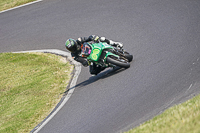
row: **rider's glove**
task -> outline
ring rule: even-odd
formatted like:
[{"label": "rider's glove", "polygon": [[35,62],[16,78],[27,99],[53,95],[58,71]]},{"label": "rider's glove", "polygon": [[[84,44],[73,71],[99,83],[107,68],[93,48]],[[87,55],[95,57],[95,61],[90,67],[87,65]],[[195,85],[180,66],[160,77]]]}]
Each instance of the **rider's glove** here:
[{"label": "rider's glove", "polygon": [[98,42],[99,40],[99,36],[94,35],[90,35],[89,38],[91,41]]}]

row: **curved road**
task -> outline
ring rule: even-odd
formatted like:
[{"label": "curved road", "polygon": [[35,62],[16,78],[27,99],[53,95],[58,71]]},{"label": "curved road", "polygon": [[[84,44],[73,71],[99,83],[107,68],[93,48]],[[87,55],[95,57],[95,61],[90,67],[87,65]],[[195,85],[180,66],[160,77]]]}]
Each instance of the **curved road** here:
[{"label": "curved road", "polygon": [[71,1],[67,0],[44,0],[41,2],[27,6],[0,14],[0,52],[9,52],[26,50],[49,49],[56,49],[65,50],[64,44],[67,38],[77,38],[81,36],[87,36],[94,34],[118,41],[122,41],[125,45],[124,48],[131,52],[135,57],[135,60],[131,63],[131,67],[126,70],[122,69],[114,70],[107,69],[97,76],[92,77],[89,73],[87,68],[82,68],[75,90],[71,98],[53,119],[38,132],[41,133],[91,133],[111,133],[122,132],[134,127],[160,113],[171,106],[192,97],[200,92],[200,8],[200,0],[125,0],[126,1],[118,0],[75,0]]}]

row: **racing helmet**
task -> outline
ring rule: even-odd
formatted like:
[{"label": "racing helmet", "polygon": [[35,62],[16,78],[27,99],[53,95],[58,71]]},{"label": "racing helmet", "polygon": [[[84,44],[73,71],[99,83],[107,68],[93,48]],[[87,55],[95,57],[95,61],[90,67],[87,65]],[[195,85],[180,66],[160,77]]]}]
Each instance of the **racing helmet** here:
[{"label": "racing helmet", "polygon": [[71,38],[67,40],[65,44],[67,50],[68,50],[73,53],[74,52],[78,51],[77,50],[77,43],[73,38],[72,40]]}]

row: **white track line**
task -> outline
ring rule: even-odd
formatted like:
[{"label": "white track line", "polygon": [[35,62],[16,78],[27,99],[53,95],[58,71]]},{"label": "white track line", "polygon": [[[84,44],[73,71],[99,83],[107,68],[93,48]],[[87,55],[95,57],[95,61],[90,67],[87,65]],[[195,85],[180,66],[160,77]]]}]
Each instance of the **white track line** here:
[{"label": "white track line", "polygon": [[9,9],[2,11],[0,13],[2,13],[12,10],[23,7],[29,5],[39,2],[43,1],[42,0],[38,0],[36,1],[35,1],[22,5]]},{"label": "white track line", "polygon": [[75,72],[73,78],[69,87],[69,89],[68,94],[67,94],[62,102],[58,108],[56,108],[56,109],[42,124],[34,128],[34,131],[31,132],[37,133],[38,132],[51,120],[57,113],[65,104],[69,99],[74,91],[77,80],[79,75],[81,71],[81,67],[80,63],[79,63],[75,61],[71,58],[71,54],[67,52],[55,49],[47,49],[45,50],[36,50],[28,51],[12,52],[15,53],[20,53],[37,52],[41,52],[45,53],[45,52],[59,55],[63,56],[67,56],[67,59],[75,65]]}]

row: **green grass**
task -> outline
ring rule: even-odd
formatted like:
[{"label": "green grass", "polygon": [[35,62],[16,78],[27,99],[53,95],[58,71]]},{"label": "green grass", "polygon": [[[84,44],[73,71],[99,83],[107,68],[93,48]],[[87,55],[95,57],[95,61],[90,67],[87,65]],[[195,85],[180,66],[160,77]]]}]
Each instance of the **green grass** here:
[{"label": "green grass", "polygon": [[0,11],[1,11],[15,7],[21,5],[34,1],[37,1],[35,0],[0,0]]},{"label": "green grass", "polygon": [[128,133],[200,133],[200,95],[197,96],[189,100],[184,103],[174,106],[170,108],[163,113],[146,122],[138,127],[135,128],[127,132]]},{"label": "green grass", "polygon": [[34,53],[0,53],[0,116],[0,133],[22,133],[29,132],[49,114],[59,101],[66,89],[66,87],[70,78],[70,74],[73,69],[73,66],[66,62],[66,59],[59,56],[54,55],[50,54]]}]

